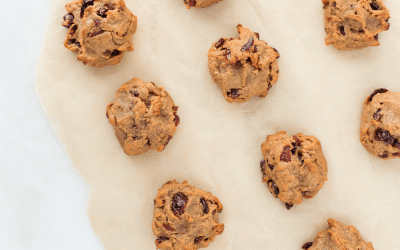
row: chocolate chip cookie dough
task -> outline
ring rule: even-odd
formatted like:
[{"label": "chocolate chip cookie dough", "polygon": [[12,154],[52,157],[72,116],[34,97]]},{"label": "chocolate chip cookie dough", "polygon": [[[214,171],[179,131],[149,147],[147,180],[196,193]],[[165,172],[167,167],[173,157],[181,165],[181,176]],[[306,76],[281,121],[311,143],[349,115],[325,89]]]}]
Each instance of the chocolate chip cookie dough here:
[{"label": "chocolate chip cookie dough", "polygon": [[175,180],[165,183],[159,191],[155,200],[154,216],[152,224],[153,232],[157,238],[155,242],[157,249],[166,250],[194,250],[207,247],[214,239],[216,235],[220,235],[224,230],[224,224],[218,223],[218,214],[224,209],[219,200],[209,192],[198,189],[188,184],[187,181],[179,183]]},{"label": "chocolate chip cookie dough", "polygon": [[109,65],[116,65],[122,60],[124,51],[133,51],[132,35],[136,32],[137,24],[137,19],[126,6],[124,0],[77,0],[67,4],[66,5],[67,14],[64,16],[62,25],[68,29],[66,40],[64,42],[64,46],[68,49],[78,54],[78,60],[86,64],[99,68]]},{"label": "chocolate chip cookie dough", "polygon": [[240,25],[236,26],[239,33],[239,38],[222,38],[211,46],[208,54],[209,70],[212,78],[220,88],[226,100],[230,103],[237,102],[242,103],[247,101],[253,96],[265,97],[268,93],[269,89],[277,82],[279,75],[279,69],[277,60],[280,56],[277,50],[267,45],[265,41],[260,40],[260,35]]},{"label": "chocolate chip cookie dough", "polygon": [[325,17],[325,28],[327,35],[325,39],[326,45],[331,45],[340,50],[350,50],[361,49],[370,46],[376,46],[380,45],[378,38],[378,34],[389,29],[390,25],[388,21],[390,17],[389,12],[382,0],[322,0]]},{"label": "chocolate chip cookie dough", "polygon": [[360,132],[360,140],[363,146],[372,154],[382,159],[386,160],[396,158],[400,158],[400,92],[391,92],[386,89],[380,88],[382,89],[376,89],[364,102]]},{"label": "chocolate chip cookie dough", "polygon": [[223,0],[183,0],[184,4],[186,5],[187,9],[190,9],[192,7],[204,8],[221,1]]},{"label": "chocolate chip cookie dough", "polygon": [[284,130],[274,135],[267,136],[266,141],[262,143],[261,148],[264,158],[260,163],[261,171],[263,175],[261,180],[266,183],[272,195],[284,202],[288,211],[295,204],[300,204],[304,198],[309,199],[314,197],[323,186],[325,181],[327,181],[327,171],[328,173],[327,163],[323,154],[320,142],[315,136],[306,136],[300,133],[294,136],[288,136]]},{"label": "chocolate chip cookie dough", "polygon": [[115,97],[115,101],[107,106],[106,114],[109,121],[114,127],[116,135],[120,143],[126,154],[131,155],[139,155],[144,153],[151,149],[162,152],[172,138],[180,122],[180,118],[177,114],[178,107],[174,103],[170,95],[162,88],[151,82],[144,82],[137,78],[134,78],[121,86],[117,91]]},{"label": "chocolate chip cookie dough", "polygon": [[337,221],[333,219],[328,219],[328,227],[325,231],[320,231],[316,236],[313,242],[308,242],[303,245],[301,249],[310,250],[323,250],[327,249],[332,250],[374,250],[371,242],[367,242],[363,240],[360,234],[357,229],[353,226],[349,225],[344,225]]}]

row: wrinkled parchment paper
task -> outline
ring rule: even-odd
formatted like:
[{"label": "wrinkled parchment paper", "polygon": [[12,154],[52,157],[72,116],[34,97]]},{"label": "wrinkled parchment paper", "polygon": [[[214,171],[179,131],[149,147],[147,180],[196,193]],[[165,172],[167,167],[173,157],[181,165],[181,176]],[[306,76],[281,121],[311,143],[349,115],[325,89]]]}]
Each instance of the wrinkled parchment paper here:
[{"label": "wrinkled parchment paper", "polygon": [[[152,232],[153,201],[159,188],[169,180],[187,181],[192,185],[211,192],[219,198],[224,206],[219,220],[225,224],[225,231],[207,249],[300,249],[304,242],[312,241],[318,231],[327,227],[327,218],[334,218],[345,224],[353,224],[366,240],[372,242],[376,249],[400,249],[400,160],[383,161],[369,154],[359,142],[359,129],[363,100],[377,88],[383,87],[393,91],[400,91],[400,2],[396,0],[384,0],[391,13],[391,29],[380,35],[381,46],[351,52],[339,51],[332,47],[326,47],[323,40],[325,36],[321,1],[271,0],[225,0],[209,8],[187,10],[181,0],[126,0],[126,4],[138,18],[138,30],[134,37],[135,51],[126,54],[120,65],[96,69],[78,62],[75,55],[63,47],[66,29],[61,26],[67,0],[53,0],[51,4],[51,11],[43,48],[37,67],[37,90],[44,108],[78,172],[85,178],[91,190],[87,210],[94,231],[107,250],[140,249],[155,249],[155,237]],[[114,100],[115,90],[133,77],[155,82],[169,92],[178,106],[181,125],[163,153],[149,152],[140,156],[128,156],[123,152],[105,115],[106,105]],[[238,23],[260,33],[260,37],[279,50],[280,78],[265,99],[255,98],[244,104],[228,104],[208,73],[207,54],[211,44],[220,38],[237,36],[236,27]],[[289,134],[302,133],[316,136],[321,142],[329,166],[328,181],[315,198],[307,200],[288,211],[282,203],[270,194],[265,183],[261,183],[259,162],[262,158],[260,147],[266,136],[285,129]]]}]

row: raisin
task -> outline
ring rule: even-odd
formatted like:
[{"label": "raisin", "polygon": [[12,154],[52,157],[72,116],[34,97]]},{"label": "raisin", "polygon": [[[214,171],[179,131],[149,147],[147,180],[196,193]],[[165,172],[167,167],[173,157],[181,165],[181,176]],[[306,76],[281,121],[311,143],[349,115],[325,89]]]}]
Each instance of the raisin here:
[{"label": "raisin", "polygon": [[379,113],[381,110],[381,108],[380,108],[374,113],[373,117],[375,120],[379,120],[380,116]]},{"label": "raisin", "polygon": [[188,199],[183,193],[179,192],[174,195],[171,207],[172,210],[175,215],[179,215],[183,214],[187,203]]},{"label": "raisin", "polygon": [[170,239],[162,236],[160,236],[160,237],[156,239],[156,244],[160,244],[162,242],[166,240],[168,240]]},{"label": "raisin", "polygon": [[225,42],[224,38],[222,38],[219,40],[218,41],[215,45],[216,48],[220,48]]},{"label": "raisin", "polygon": [[105,5],[101,7],[97,13],[97,15],[103,18],[106,18],[107,17],[106,13],[110,10],[114,10],[114,7],[106,5]]},{"label": "raisin", "polygon": [[231,60],[231,52],[228,48],[224,54],[225,57],[229,60]]},{"label": "raisin", "polygon": [[309,242],[305,243],[302,247],[302,249],[305,249],[306,250],[310,248],[313,244],[313,242]]},{"label": "raisin", "polygon": [[398,152],[396,153],[391,154],[394,156],[400,156],[400,152]]},{"label": "raisin", "polygon": [[200,236],[198,238],[197,236],[194,240],[194,244],[196,244],[196,245],[200,243],[203,239],[205,237]]},{"label": "raisin", "polygon": [[374,36],[374,39],[378,41],[379,37],[379,34],[378,34]]},{"label": "raisin", "polygon": [[250,37],[246,44],[241,48],[242,53],[243,52],[250,49],[253,45],[254,44],[254,40],[253,37]]},{"label": "raisin", "polygon": [[292,148],[288,145],[286,146],[285,146],[282,153],[280,157],[280,161],[286,162],[290,162],[291,160],[291,156],[289,152],[290,152],[290,148]]},{"label": "raisin", "polygon": [[338,6],[337,5],[335,1],[332,5],[334,7]]},{"label": "raisin", "polygon": [[212,213],[213,215],[216,214],[216,210],[215,209]]},{"label": "raisin", "polygon": [[264,171],[264,167],[266,162],[267,161],[264,160],[260,161],[260,166],[262,173]]},{"label": "raisin", "polygon": [[393,143],[393,147],[395,147],[399,149],[400,149],[400,141],[397,139],[395,139]]},{"label": "raisin", "polygon": [[346,35],[345,29],[344,26],[340,25],[342,26],[339,26],[340,33],[344,36]]},{"label": "raisin", "polygon": [[384,152],[382,155],[379,155],[380,158],[388,158],[388,152]]},{"label": "raisin", "polygon": [[259,33],[257,32],[255,32],[255,36],[256,34],[257,39],[260,39]]},{"label": "raisin", "polygon": [[177,115],[174,115],[175,117],[174,121],[175,123],[176,128],[180,123],[180,117]]},{"label": "raisin", "polygon": [[304,161],[303,158],[303,154],[300,152],[298,152],[298,157],[299,161],[301,161],[303,165]]},{"label": "raisin", "polygon": [[273,87],[272,86],[269,82],[268,86],[268,90],[269,90]]},{"label": "raisin", "polygon": [[81,46],[80,42],[76,42],[76,46],[80,48],[81,48]]},{"label": "raisin", "polygon": [[173,137],[172,136],[168,136],[168,140],[167,141],[164,145],[164,148],[168,145],[170,141]]},{"label": "raisin", "polygon": [[130,93],[136,97],[139,97],[139,93],[136,91],[130,91]]},{"label": "raisin", "polygon": [[75,44],[76,44],[76,39],[72,39],[68,40],[68,45]]},{"label": "raisin", "polygon": [[274,194],[276,195],[274,196],[278,196],[278,195],[280,192],[278,187],[277,187],[275,182],[271,180],[269,182],[268,180],[268,185],[271,193],[272,193],[271,189],[272,189]]},{"label": "raisin", "polygon": [[[177,106],[175,106],[171,108],[174,110],[172,111],[177,112],[179,107]],[[154,83],[153,84],[154,86]]]},{"label": "raisin", "polygon": [[379,93],[384,93],[388,92],[388,90],[383,88],[379,88],[381,89],[377,89],[370,95],[369,100],[369,102],[372,101],[373,97]]},{"label": "raisin", "polygon": [[375,140],[380,141],[382,141],[386,143],[386,144],[390,144],[390,145],[394,144],[394,140],[395,140],[393,136],[391,135],[389,131],[379,128],[375,130]]},{"label": "raisin", "polygon": [[257,53],[258,51],[256,45],[254,48],[254,53]]},{"label": "raisin", "polygon": [[272,170],[273,170],[275,166],[273,165],[268,164],[268,165],[272,172]]},{"label": "raisin", "polygon": [[114,50],[111,54],[111,58],[117,56],[121,54],[121,51],[117,50]]},{"label": "raisin", "polygon": [[189,0],[189,6],[191,7],[196,6],[196,1],[194,0]]},{"label": "raisin", "polygon": [[371,8],[374,10],[379,10],[380,9],[379,5],[375,2],[371,2],[373,3],[370,3]]},{"label": "raisin", "polygon": [[288,211],[289,210],[295,205],[290,203],[285,203],[285,205]]},{"label": "raisin", "polygon": [[85,11],[87,7],[95,5],[94,4],[94,0],[83,0],[82,3],[80,15],[80,18],[83,18],[84,14]]},{"label": "raisin", "polygon": [[[277,49],[273,48],[274,51],[279,54],[279,53]],[[280,55],[279,55],[275,58],[277,59],[280,58]]]},{"label": "raisin", "polygon": [[303,192],[302,193],[303,197],[307,198],[311,198],[313,193],[312,191],[305,191]]},{"label": "raisin", "polygon": [[175,229],[168,224],[164,224],[163,226],[166,230],[171,231],[175,231]]},{"label": "raisin", "polygon": [[202,199],[201,197],[200,202],[203,206],[203,212],[204,214],[208,214],[209,210],[208,204],[206,200],[203,198]]},{"label": "raisin", "polygon": [[230,95],[232,99],[236,99],[240,96],[239,91],[239,89],[231,89],[231,92],[227,94]]},{"label": "raisin", "polygon": [[64,22],[65,21],[67,21],[72,22],[74,19],[74,15],[71,13],[69,13],[67,14],[63,17]]},{"label": "raisin", "polygon": [[94,32],[89,32],[88,35],[88,37],[93,37],[101,34],[105,32],[104,31],[98,28],[96,28],[92,31]]},{"label": "raisin", "polygon": [[78,27],[79,26],[75,25],[71,27],[69,31],[69,35],[73,36],[75,33]]},{"label": "raisin", "polygon": [[106,114],[107,119],[109,119],[109,116],[107,111]]}]

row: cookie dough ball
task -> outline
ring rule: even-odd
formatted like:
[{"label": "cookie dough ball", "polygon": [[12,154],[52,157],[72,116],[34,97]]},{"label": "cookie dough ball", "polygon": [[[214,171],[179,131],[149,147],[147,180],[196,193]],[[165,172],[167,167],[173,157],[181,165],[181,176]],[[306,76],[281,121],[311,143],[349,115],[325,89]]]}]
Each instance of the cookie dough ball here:
[{"label": "cookie dough ball", "polygon": [[328,228],[325,230],[318,233],[313,242],[308,242],[303,245],[302,249],[309,250],[323,250],[327,249],[332,250],[374,250],[371,242],[367,242],[363,240],[360,234],[356,228],[350,225],[344,225],[337,221],[333,219],[328,219]]},{"label": "cookie dough ball", "polygon": [[133,50],[132,36],[136,32],[137,24],[137,19],[126,6],[123,0],[77,0],[65,5],[68,14],[64,16],[62,25],[68,29],[67,36],[64,45],[66,48],[78,54],[78,60],[86,64],[99,68],[109,65],[116,65],[123,59],[123,52]]},{"label": "cookie dough ball", "polygon": [[327,181],[327,163],[323,154],[320,142],[315,136],[306,136],[300,133],[294,136],[288,136],[284,130],[274,135],[269,135],[261,146],[264,159],[260,164],[263,176],[261,180],[267,184],[269,189],[273,196],[284,202],[288,211],[295,204],[300,204],[304,198],[309,199],[314,197],[323,186],[325,181]]},{"label": "cookie dough ball", "polygon": [[218,223],[218,214],[224,209],[219,200],[209,192],[198,189],[188,184],[187,181],[179,183],[175,180],[165,183],[159,191],[155,200],[154,216],[152,226],[153,232],[157,238],[155,242],[157,249],[166,250],[195,250],[207,247],[214,239],[216,235],[220,235],[224,230],[224,224]]},{"label": "cookie dough ball", "polygon": [[115,101],[107,106],[106,114],[109,121],[114,127],[116,135],[120,143],[126,154],[131,155],[139,155],[144,153],[151,149],[162,152],[172,138],[180,122],[180,118],[177,114],[178,107],[174,103],[170,95],[162,88],[151,82],[144,82],[137,78],[134,78],[121,86],[117,91],[115,97]]},{"label": "cookie dough ball", "polygon": [[372,154],[380,158],[387,160],[387,159],[400,158],[400,92],[391,92],[385,89],[376,89],[366,100],[365,99],[360,131],[360,140],[363,146]]},{"label": "cookie dough ball", "polygon": [[222,38],[217,42],[213,44],[208,53],[209,65],[209,70],[212,78],[220,88],[225,98],[229,103],[236,102],[242,103],[247,101],[253,96],[257,96],[264,97],[268,94],[268,90],[277,82],[279,75],[279,67],[276,59],[280,57],[277,50],[267,45],[267,43],[259,39],[259,34],[243,27],[239,24],[237,27],[239,34],[239,38]]},{"label": "cookie dough ball", "polygon": [[190,9],[192,7],[204,8],[221,1],[223,0],[183,0],[185,5],[186,5],[187,9]]},{"label": "cookie dough ball", "polygon": [[379,46],[378,35],[380,32],[388,30],[390,25],[388,21],[390,17],[388,9],[384,5],[382,0],[322,0],[325,17],[325,28],[327,35],[325,39],[326,45],[331,45],[340,50],[350,50],[361,49],[370,46]]}]

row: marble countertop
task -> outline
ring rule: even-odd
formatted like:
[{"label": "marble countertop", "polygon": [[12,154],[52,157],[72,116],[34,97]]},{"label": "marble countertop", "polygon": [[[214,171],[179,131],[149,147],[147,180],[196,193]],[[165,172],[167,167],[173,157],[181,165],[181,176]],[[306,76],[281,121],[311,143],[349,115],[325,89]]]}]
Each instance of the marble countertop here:
[{"label": "marble countertop", "polygon": [[82,177],[75,171],[63,146],[48,120],[37,96],[34,83],[37,58],[42,45],[43,33],[48,16],[50,0],[39,0],[35,1],[7,1],[7,6],[2,9],[1,20],[1,120],[1,144],[0,148],[1,182],[1,249],[7,250],[46,249],[84,249],[88,250],[103,249],[102,245],[91,229],[85,208],[89,191]]}]

